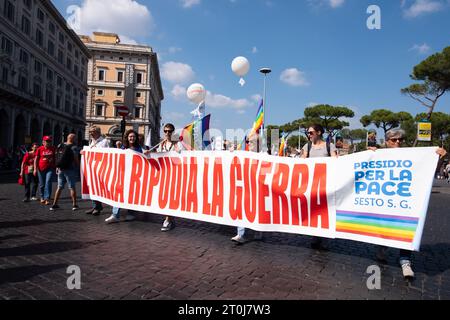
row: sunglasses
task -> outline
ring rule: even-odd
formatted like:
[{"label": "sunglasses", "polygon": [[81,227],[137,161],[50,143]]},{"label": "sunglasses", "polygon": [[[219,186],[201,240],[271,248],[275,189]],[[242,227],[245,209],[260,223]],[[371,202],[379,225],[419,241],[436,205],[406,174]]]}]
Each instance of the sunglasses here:
[{"label": "sunglasses", "polygon": [[307,135],[312,135],[316,133],[313,131],[309,131],[311,132],[307,132]]},{"label": "sunglasses", "polygon": [[164,130],[165,133],[173,133],[173,130]]},{"label": "sunglasses", "polygon": [[404,142],[405,139],[403,138],[393,138],[388,140],[394,143],[398,143],[397,142],[401,143]]}]

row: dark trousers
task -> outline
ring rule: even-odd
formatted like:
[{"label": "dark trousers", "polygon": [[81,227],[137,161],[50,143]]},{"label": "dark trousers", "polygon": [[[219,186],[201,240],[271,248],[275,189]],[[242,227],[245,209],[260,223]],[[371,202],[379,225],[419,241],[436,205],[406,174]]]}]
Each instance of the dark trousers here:
[{"label": "dark trousers", "polygon": [[25,198],[30,199],[30,197],[37,197],[36,196],[38,185],[38,178],[32,174],[26,174],[25,176],[24,174],[25,186]]}]

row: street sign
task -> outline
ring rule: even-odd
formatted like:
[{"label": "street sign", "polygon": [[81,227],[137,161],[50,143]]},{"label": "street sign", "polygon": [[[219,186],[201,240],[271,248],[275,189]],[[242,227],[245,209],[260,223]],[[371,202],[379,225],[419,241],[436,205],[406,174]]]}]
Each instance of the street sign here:
[{"label": "street sign", "polygon": [[418,141],[432,141],[432,126],[431,122],[419,122],[418,125]]},{"label": "street sign", "polygon": [[129,110],[127,106],[117,106],[117,112],[121,117],[125,117],[129,114]]}]

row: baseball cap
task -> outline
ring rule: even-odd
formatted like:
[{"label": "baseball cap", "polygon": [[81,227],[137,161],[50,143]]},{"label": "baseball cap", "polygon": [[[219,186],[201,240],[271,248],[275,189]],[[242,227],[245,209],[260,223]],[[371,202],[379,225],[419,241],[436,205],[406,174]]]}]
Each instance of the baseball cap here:
[{"label": "baseball cap", "polygon": [[43,141],[52,141],[52,137],[50,136],[44,136],[43,139]]}]

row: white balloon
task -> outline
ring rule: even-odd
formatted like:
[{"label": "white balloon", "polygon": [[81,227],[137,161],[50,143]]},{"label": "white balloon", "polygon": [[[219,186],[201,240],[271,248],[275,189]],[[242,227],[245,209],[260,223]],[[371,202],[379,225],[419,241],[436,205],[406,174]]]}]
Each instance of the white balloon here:
[{"label": "white balloon", "polygon": [[187,96],[190,101],[197,104],[205,100],[206,95],[206,91],[203,85],[198,83],[193,83],[187,90]]},{"label": "white balloon", "polygon": [[250,68],[250,64],[247,58],[240,56],[241,57],[236,57],[232,62],[231,69],[232,67],[232,70],[237,76],[242,77],[243,77],[249,72]]}]

